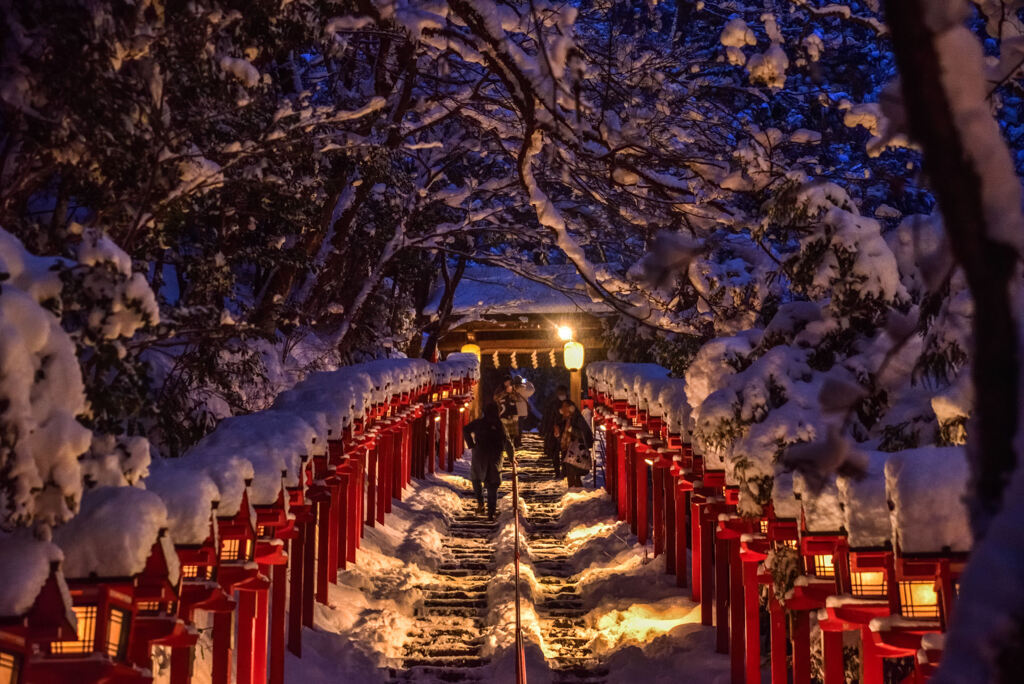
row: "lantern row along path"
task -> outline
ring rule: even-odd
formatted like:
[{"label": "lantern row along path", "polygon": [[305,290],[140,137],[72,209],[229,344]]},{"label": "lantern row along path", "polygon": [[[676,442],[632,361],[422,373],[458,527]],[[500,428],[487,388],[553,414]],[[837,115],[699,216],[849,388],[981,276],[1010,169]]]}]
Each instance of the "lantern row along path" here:
[{"label": "lantern row along path", "polygon": [[469,453],[453,461],[451,470],[443,469],[411,482],[385,522],[368,529],[355,561],[339,574],[327,604],[318,608],[314,628],[306,630],[303,658],[288,658],[286,684],[350,681],[362,684],[469,682],[512,684],[515,671],[514,510],[520,511],[521,607],[527,678],[531,684],[622,684],[642,680],[644,684],[670,684],[683,672],[692,681],[722,684],[728,679],[729,659],[714,652],[715,629],[700,625],[700,610],[666,571],[664,557],[657,558],[637,540],[626,521],[616,519],[616,504],[604,489],[591,487],[567,490],[565,480],[554,480],[538,436],[527,433],[518,455],[520,503],[513,507],[508,467],[502,484],[496,521],[477,515],[469,476]]}]

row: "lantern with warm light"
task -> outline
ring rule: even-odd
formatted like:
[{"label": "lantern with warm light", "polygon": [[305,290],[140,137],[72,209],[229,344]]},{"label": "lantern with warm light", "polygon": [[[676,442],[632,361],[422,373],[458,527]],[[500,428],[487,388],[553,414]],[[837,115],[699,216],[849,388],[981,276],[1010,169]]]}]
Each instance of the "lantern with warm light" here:
[{"label": "lantern with warm light", "polygon": [[899,582],[901,610],[902,616],[908,618],[939,618],[939,597],[935,587],[935,581],[931,579],[904,579]]},{"label": "lantern with warm light", "polygon": [[463,353],[470,353],[475,355],[479,359],[481,356],[481,348],[477,345],[473,343],[467,343],[461,347],[460,352]]},{"label": "lantern with warm light", "polygon": [[571,371],[577,371],[582,368],[584,361],[584,346],[578,342],[570,341],[565,343],[563,348],[564,364],[567,369]]},{"label": "lantern with warm light", "polygon": [[572,340],[574,334],[572,328],[565,326],[558,326],[557,333],[560,340],[567,342]]}]

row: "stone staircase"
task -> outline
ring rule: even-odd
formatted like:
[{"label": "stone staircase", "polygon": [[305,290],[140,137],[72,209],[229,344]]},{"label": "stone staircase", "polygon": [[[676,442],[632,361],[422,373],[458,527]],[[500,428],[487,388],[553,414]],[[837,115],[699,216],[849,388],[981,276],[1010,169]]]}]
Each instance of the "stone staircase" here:
[{"label": "stone staircase", "polygon": [[541,440],[535,435],[524,435],[524,447],[519,453],[520,494],[527,504],[529,514],[525,522],[528,533],[528,543],[535,573],[543,592],[535,599],[546,649],[549,654],[548,663],[554,674],[554,681],[568,683],[604,683],[608,673],[590,649],[583,617],[586,613],[564,541],[565,530],[561,521],[562,511],[561,499],[565,489],[564,480],[553,480],[551,463],[543,456]]},{"label": "stone staircase", "polygon": [[498,526],[475,514],[476,502],[469,493],[464,493],[462,512],[450,522],[446,544],[449,559],[436,570],[436,584],[425,589],[423,605],[416,617],[416,623],[407,640],[401,670],[391,669],[391,681],[440,682],[468,682],[485,680],[480,670],[488,662],[480,656],[481,642],[487,608],[487,585],[491,575],[494,551],[492,538]]}]

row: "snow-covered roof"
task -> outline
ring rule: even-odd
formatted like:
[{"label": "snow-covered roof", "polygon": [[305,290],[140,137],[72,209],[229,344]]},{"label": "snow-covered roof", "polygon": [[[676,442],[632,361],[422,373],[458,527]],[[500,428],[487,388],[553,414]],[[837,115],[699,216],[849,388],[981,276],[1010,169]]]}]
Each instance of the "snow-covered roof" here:
[{"label": "snow-covered roof", "polygon": [[13,533],[0,532],[0,617],[22,616],[29,611],[49,577],[51,563],[62,560],[63,556],[60,549],[53,543],[36,539],[24,528]]},{"label": "snow-covered roof", "polygon": [[886,495],[884,470],[886,461],[893,454],[872,451],[866,453],[864,473],[854,476],[838,476],[837,481],[840,502],[842,506],[843,524],[848,533],[848,538],[851,548],[875,548],[884,546],[891,536],[889,513]]},{"label": "snow-covered roof", "polygon": [[891,506],[891,519],[893,536],[905,553],[923,553],[940,552],[947,548],[954,552],[970,551],[972,540],[967,509],[964,501],[969,474],[964,447],[940,447],[930,446],[893,453],[885,465],[886,494]]},{"label": "snow-covered roof", "polygon": [[153,546],[158,541],[160,530],[167,527],[167,510],[161,498],[152,492],[132,487],[100,487],[85,493],[79,514],[68,523],[54,530],[54,542],[65,552],[64,573],[68,578],[84,578],[94,574],[99,577],[131,577],[143,571]]},{"label": "snow-covered roof", "polygon": [[[592,313],[608,313],[612,309],[603,301],[594,302],[587,293],[584,282],[572,265],[531,266],[531,271],[541,278],[550,280],[558,289],[526,278],[501,267],[477,266],[467,268],[457,286],[451,312],[457,316],[499,314],[559,314],[583,312]],[[423,312],[427,315],[433,315],[437,313],[444,290],[443,285],[436,288]]]},{"label": "snow-covered roof", "polygon": [[213,504],[219,502],[220,494],[218,487],[204,469],[191,467],[191,462],[186,459],[161,459],[153,462],[151,474],[145,481],[146,489],[161,497],[167,509],[169,533],[176,544],[200,545],[210,536]]}]

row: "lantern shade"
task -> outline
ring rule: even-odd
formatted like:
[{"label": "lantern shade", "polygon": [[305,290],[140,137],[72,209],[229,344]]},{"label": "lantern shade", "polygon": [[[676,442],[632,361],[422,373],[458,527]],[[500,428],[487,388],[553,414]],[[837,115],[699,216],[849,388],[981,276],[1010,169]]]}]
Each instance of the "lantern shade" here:
[{"label": "lantern shade", "polygon": [[481,349],[478,345],[471,343],[467,343],[461,347],[460,352],[465,353],[471,353],[475,355],[478,359],[481,357]]},{"label": "lantern shade", "polygon": [[573,371],[581,369],[584,363],[584,348],[582,344],[574,341],[568,341],[563,348],[564,364],[567,369]]}]

